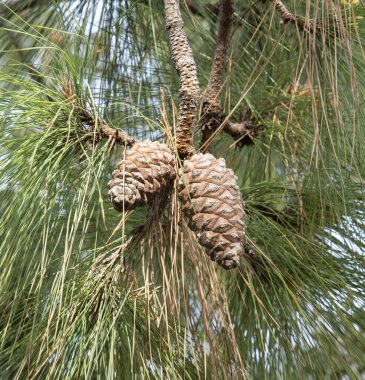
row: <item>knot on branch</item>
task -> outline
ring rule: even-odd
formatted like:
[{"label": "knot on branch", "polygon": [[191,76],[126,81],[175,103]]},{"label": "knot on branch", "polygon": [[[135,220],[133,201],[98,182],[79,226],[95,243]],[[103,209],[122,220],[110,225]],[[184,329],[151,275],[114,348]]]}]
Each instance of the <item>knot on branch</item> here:
[{"label": "knot on branch", "polygon": [[[250,109],[246,109],[240,121],[236,123],[233,123],[228,120],[226,114],[221,111],[219,104],[213,105],[209,103],[204,103],[202,108],[204,113],[201,118],[201,123],[200,127],[202,134],[202,151],[205,152],[209,150],[216,131],[223,127],[224,132],[231,135],[236,142],[236,146],[240,148],[253,144],[255,139],[261,138],[266,126],[256,117],[255,117]],[[263,116],[267,118],[272,115],[268,114]]]},{"label": "knot on branch", "polygon": [[[253,144],[255,139],[261,138],[264,131],[266,127],[252,112],[249,108],[245,108],[244,112],[239,122],[235,123],[227,122],[224,127],[224,131],[232,136],[237,143],[236,146],[240,148],[244,147],[244,146]],[[272,116],[268,114],[263,117],[269,117]]]}]

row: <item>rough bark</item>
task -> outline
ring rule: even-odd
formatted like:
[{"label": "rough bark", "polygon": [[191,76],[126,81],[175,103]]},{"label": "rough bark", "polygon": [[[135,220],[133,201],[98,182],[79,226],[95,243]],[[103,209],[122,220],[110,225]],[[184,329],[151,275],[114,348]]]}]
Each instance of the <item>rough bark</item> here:
[{"label": "rough bark", "polygon": [[234,0],[222,0],[220,4],[219,15],[219,23],[216,47],[210,77],[205,95],[203,101],[202,114],[200,128],[201,126],[202,136],[201,144],[203,152],[210,151],[211,142],[213,133],[221,124],[221,119],[223,114],[220,102],[220,93],[223,83],[224,74],[226,59],[228,45],[230,37],[234,8]]},{"label": "rough bark", "polygon": [[176,130],[176,145],[180,158],[184,159],[194,153],[193,138],[194,128],[199,97],[199,85],[197,77],[197,71],[191,48],[188,42],[180,12],[179,6],[177,0],[164,0],[165,8],[166,22],[172,53],[172,58],[180,79],[179,98],[179,109]]},{"label": "rough bark", "polygon": [[216,48],[206,94],[204,99],[211,104],[215,104],[220,106],[220,103],[218,95],[221,89],[223,81],[226,59],[228,43],[229,43],[231,29],[233,17],[234,5],[234,0],[222,0],[220,7],[219,20],[219,25]]},{"label": "rough bark", "polygon": [[136,143],[135,139],[127,135],[123,132],[116,129],[112,128],[106,124],[102,124],[100,128],[101,137],[104,138],[108,138],[113,140],[121,145],[132,146]]}]

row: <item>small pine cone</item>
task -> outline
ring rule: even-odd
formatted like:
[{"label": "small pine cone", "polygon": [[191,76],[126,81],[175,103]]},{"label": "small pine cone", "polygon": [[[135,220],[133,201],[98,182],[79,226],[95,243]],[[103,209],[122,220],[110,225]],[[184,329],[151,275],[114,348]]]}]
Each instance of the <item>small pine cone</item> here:
[{"label": "small pine cone", "polygon": [[244,212],[244,205],[241,194],[236,183],[237,178],[231,169],[227,169],[224,158],[217,159],[210,153],[205,154],[199,153],[184,161],[183,173],[179,183],[180,190],[179,194],[184,214],[187,218],[189,226],[197,235],[198,241],[205,249],[210,258],[215,261],[226,269],[231,269],[238,265],[240,256],[244,253],[245,233],[245,226],[243,222]]},{"label": "small pine cone", "polygon": [[170,148],[164,143],[146,141],[137,143],[130,149],[125,152],[125,156],[118,164],[112,175],[112,179],[108,182],[109,190],[109,197],[115,209],[119,211],[130,210],[140,205],[152,203],[156,196],[166,189],[176,177],[175,166],[175,158]]}]

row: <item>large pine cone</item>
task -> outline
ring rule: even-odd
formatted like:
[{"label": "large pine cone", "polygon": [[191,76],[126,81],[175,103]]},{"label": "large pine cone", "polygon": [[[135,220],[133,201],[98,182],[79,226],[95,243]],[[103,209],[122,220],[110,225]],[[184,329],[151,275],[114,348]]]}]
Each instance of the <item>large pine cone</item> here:
[{"label": "large pine cone", "polygon": [[137,143],[130,149],[125,152],[125,157],[119,162],[115,171],[113,172],[112,177],[108,184],[109,188],[109,197],[115,209],[119,211],[134,209],[136,207],[143,204],[151,204],[158,194],[162,192],[169,186],[176,176],[175,167],[175,158],[171,150],[165,143],[145,141]]},{"label": "large pine cone", "polygon": [[187,218],[189,226],[197,235],[198,241],[205,249],[210,258],[215,261],[226,269],[235,268],[239,263],[239,258],[244,253],[245,233],[245,226],[243,222],[244,214],[244,206],[241,194],[236,183],[237,178],[231,169],[227,169],[224,158],[217,159],[211,154],[205,154],[199,153],[184,161],[183,173],[179,182],[180,190],[179,196],[181,200],[184,214]]}]

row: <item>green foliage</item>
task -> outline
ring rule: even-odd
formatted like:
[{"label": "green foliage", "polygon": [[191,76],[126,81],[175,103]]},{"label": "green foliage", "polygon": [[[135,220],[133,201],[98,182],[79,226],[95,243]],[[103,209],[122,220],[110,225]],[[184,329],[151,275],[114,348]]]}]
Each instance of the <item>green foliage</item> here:
[{"label": "green foliage", "polygon": [[[363,358],[365,353],[364,320],[364,154],[364,30],[365,10],[361,4],[301,1],[285,4],[295,13],[309,16],[320,25],[315,34],[307,34],[292,24],[281,25],[279,16],[268,2],[238,1],[222,100],[226,111],[237,122],[248,108],[265,129],[261,137],[239,151],[231,137],[220,133],[213,146],[215,156],[223,156],[236,173],[246,205],[248,236],[247,256],[238,271],[225,272],[210,262],[180,218],[176,190],[163,211],[156,205],[119,216],[107,200],[107,183],[124,147],[111,150],[107,142],[94,139],[99,126],[87,124],[80,114],[80,109],[137,138],[165,139],[173,144],[171,136],[178,99],[178,79],[173,67],[164,24],[162,1],[56,1],[50,2],[19,0],[0,4],[0,218],[0,372],[3,378],[36,379],[207,378],[291,379],[356,378],[364,377]],[[186,31],[196,59],[202,91],[208,81],[215,40],[216,18],[203,0],[197,2],[198,13],[189,12],[182,4]]]}]

